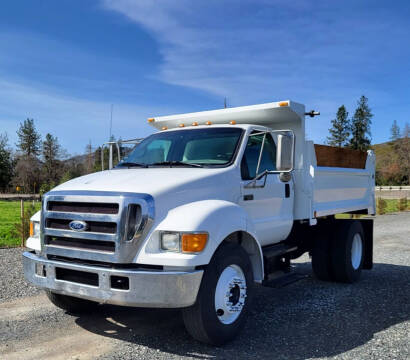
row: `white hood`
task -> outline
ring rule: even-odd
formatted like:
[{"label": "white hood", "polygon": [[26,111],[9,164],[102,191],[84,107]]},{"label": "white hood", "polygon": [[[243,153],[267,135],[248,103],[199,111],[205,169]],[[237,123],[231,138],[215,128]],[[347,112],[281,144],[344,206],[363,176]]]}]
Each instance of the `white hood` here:
[{"label": "white hood", "polygon": [[[80,177],[69,181],[60,185],[53,189],[53,191],[69,191],[73,190],[92,191],[103,191],[144,193],[152,195],[156,200],[164,195],[171,195],[175,198],[177,193],[189,195],[190,201],[213,198],[221,198],[233,201],[234,196],[232,189],[232,183],[238,183],[238,181],[234,182],[233,177],[237,173],[231,168],[186,168],[176,167],[174,168],[145,168],[119,169],[99,172]],[[188,200],[185,196],[185,202]]]}]

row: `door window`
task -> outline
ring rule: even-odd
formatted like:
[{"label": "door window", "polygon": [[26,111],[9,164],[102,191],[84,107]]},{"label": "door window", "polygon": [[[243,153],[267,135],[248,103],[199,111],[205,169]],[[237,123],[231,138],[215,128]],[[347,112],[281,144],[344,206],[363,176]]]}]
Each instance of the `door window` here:
[{"label": "door window", "polygon": [[254,131],[249,137],[248,140],[241,164],[241,174],[243,180],[251,180],[255,178],[259,159],[263,143],[263,150],[258,171],[259,174],[266,170],[272,171],[276,169],[276,146],[271,134],[258,131]]}]

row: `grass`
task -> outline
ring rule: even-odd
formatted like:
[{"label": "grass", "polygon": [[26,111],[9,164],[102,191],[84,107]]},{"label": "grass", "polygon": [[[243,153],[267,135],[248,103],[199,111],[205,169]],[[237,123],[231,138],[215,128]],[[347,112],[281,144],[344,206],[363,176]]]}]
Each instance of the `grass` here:
[{"label": "grass", "polygon": [[[21,238],[15,232],[15,223],[21,223],[20,212],[20,201],[0,201],[0,247],[15,247],[21,245]],[[36,210],[38,210],[41,208],[41,204],[38,200],[34,202]],[[25,201],[25,208],[33,202],[31,201]]]}]

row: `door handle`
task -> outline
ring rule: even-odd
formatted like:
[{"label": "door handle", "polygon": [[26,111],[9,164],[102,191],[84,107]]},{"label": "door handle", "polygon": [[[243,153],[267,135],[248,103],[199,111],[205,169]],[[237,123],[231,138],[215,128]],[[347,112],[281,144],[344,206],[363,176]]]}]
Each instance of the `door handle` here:
[{"label": "door handle", "polygon": [[254,200],[254,195],[252,194],[248,194],[243,196],[245,202],[246,201]]},{"label": "door handle", "polygon": [[285,198],[289,198],[290,196],[290,186],[289,184],[285,184]]}]

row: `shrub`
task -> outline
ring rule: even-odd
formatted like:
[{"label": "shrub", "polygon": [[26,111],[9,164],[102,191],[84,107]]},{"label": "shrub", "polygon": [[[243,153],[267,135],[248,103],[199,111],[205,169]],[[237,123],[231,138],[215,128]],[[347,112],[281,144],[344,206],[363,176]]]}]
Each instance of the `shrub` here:
[{"label": "shrub", "polygon": [[404,198],[400,198],[398,202],[398,205],[399,211],[406,211],[407,209],[407,199],[405,196]]},{"label": "shrub", "polygon": [[381,215],[386,213],[387,203],[385,199],[379,198],[378,197],[377,204],[377,212],[380,216]]},{"label": "shrub", "polygon": [[25,207],[24,214],[24,234],[23,232],[23,228],[21,218],[19,221],[14,224],[13,235],[17,238],[21,239],[24,238],[24,242],[29,236],[30,223],[30,219],[37,211],[35,207],[32,203],[30,203]]}]

